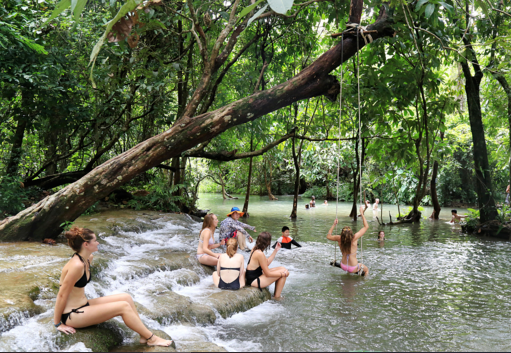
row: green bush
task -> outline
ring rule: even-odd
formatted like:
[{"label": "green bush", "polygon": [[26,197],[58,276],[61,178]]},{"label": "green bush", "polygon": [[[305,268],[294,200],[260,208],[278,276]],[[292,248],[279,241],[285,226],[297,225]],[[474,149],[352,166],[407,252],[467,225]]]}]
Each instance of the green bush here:
[{"label": "green bush", "polygon": [[182,184],[178,184],[170,187],[163,182],[150,185],[147,191],[149,191],[149,195],[145,196],[136,196],[128,202],[129,206],[137,210],[144,209],[152,209],[164,212],[178,212],[179,208],[176,204],[176,202],[182,202],[186,203],[188,199],[182,196],[176,196],[172,193],[185,186]]},{"label": "green bush", "polygon": [[9,176],[5,176],[0,179],[0,215],[3,214],[7,216],[16,214],[25,208],[24,202],[28,201],[27,193],[22,185],[21,179]]},{"label": "green bush", "polygon": [[469,215],[465,218],[465,221],[468,227],[471,228],[475,228],[479,222],[480,214],[479,210],[468,208]]},{"label": "green bush", "polygon": [[327,194],[326,189],[326,187],[314,186],[313,187],[308,189],[303,193],[302,197],[309,198],[312,196],[315,196],[317,200],[318,199],[321,198],[325,198]]}]

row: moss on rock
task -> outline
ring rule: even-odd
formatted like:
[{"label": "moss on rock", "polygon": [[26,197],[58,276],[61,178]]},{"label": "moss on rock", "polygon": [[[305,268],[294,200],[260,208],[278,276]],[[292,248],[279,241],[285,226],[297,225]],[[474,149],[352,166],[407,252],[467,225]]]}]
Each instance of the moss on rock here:
[{"label": "moss on rock", "polygon": [[71,335],[67,335],[61,332],[59,332],[56,338],[56,344],[60,349],[64,349],[67,347],[75,344],[81,342],[88,348],[95,352],[107,352],[112,348],[121,344],[123,340],[122,330],[113,322],[109,321],[98,325],[80,329],[76,329],[76,333]]}]

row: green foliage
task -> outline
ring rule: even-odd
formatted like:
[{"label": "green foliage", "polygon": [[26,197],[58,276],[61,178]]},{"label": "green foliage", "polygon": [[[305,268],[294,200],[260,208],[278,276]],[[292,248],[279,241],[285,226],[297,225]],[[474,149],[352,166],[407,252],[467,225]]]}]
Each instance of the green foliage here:
[{"label": "green foliage", "polygon": [[469,208],[467,209],[469,213],[465,219],[465,220],[467,227],[472,228],[474,228],[479,224],[480,220],[480,214],[479,210]]},{"label": "green foliage", "polygon": [[178,202],[186,202],[186,198],[182,196],[175,196],[174,193],[180,189],[184,188],[184,184],[178,184],[171,187],[161,182],[151,184],[147,191],[149,191],[149,195],[141,197],[135,195],[134,199],[129,201],[128,205],[136,210],[149,209],[166,212],[179,212],[179,207],[175,204]]},{"label": "green foliage", "polygon": [[98,213],[98,209],[99,201],[95,203],[84,212],[84,215],[89,215],[93,214]]},{"label": "green foliage", "polygon": [[308,188],[302,195],[302,197],[306,198],[310,198],[312,196],[316,196],[314,197],[318,200],[326,197],[327,195],[326,189],[325,187],[317,186],[313,186],[312,188]]},{"label": "green foliage", "polygon": [[66,221],[60,224],[60,226],[63,230],[64,231],[69,231],[73,225],[75,223],[70,221]]},{"label": "green foliage", "polygon": [[28,201],[26,190],[22,186],[21,178],[17,177],[5,176],[0,178],[0,215],[4,215],[9,216],[13,215],[17,213],[25,208],[24,202]]}]

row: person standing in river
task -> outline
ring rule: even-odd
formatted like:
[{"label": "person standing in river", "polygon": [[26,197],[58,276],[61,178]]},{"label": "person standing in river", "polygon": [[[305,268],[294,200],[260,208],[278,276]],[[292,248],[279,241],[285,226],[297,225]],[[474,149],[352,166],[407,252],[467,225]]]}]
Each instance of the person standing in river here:
[{"label": "person standing in river", "polygon": [[209,266],[216,266],[219,258],[221,254],[214,253],[210,250],[225,244],[225,241],[223,240],[219,243],[215,243],[214,238],[214,233],[218,224],[218,219],[216,215],[212,213],[205,215],[202,227],[199,237],[199,242],[196,257],[198,261],[202,264]]},{"label": "person standing in river", "polygon": [[356,273],[363,276],[368,274],[369,272],[368,268],[363,264],[359,263],[357,259],[358,239],[364,235],[369,228],[367,221],[364,215],[367,206],[360,206],[359,211],[363,221],[363,226],[355,235],[350,227],[344,227],[341,232],[341,235],[331,235],[338,222],[336,218],[327,235],[327,239],[338,242],[342,255],[342,259],[340,265],[336,263],[335,266],[340,266],[345,271],[349,273]]},{"label": "person standing in river", "polygon": [[246,238],[249,242],[253,242],[253,238],[247,233],[245,229],[249,229],[256,232],[255,227],[249,225],[242,222],[238,220],[244,213],[240,211],[238,207],[233,207],[230,213],[227,214],[227,218],[222,221],[220,225],[220,240],[224,240],[235,236],[238,240],[238,244],[241,250],[248,252],[251,250],[246,246]]},{"label": "person standing in river", "polygon": [[102,323],[115,317],[121,316],[125,324],[140,335],[140,343],[152,346],[170,346],[173,342],[161,338],[155,335],[145,327],[140,318],[132,298],[129,294],[118,294],[92,299],[87,299],[84,288],[91,281],[91,264],[93,260],[93,253],[97,251],[99,243],[93,231],[89,229],[74,227],[69,231],[65,233],[69,245],[75,252],[72,257],[64,267],[60,279],[60,287],[57,297],[54,313],[54,325],[56,329],[67,334],[74,334],[77,328],[83,328]]},{"label": "person standing in river", "polygon": [[261,232],[258,237],[247,264],[246,273],[246,283],[261,290],[267,287],[273,283],[275,283],[275,287],[274,298],[280,298],[287,278],[289,275],[289,271],[283,267],[278,267],[271,269],[269,267],[281,247],[281,243],[277,243],[275,249],[267,259],[264,253],[271,245],[271,234],[267,232]]}]

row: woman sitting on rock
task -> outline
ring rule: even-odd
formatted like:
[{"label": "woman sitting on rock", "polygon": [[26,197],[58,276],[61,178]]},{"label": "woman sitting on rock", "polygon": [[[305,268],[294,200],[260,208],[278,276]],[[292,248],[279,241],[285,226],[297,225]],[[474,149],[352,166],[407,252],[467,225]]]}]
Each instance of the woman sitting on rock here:
[{"label": "woman sitting on rock", "polygon": [[270,270],[269,266],[274,259],[282,244],[277,243],[275,249],[268,259],[263,252],[271,246],[271,234],[267,232],[261,232],[258,237],[255,245],[252,251],[247,265],[246,274],[246,282],[253,287],[264,288],[275,282],[275,287],[274,298],[280,298],[286,279],[289,275],[289,271],[283,267],[277,267]]},{"label": "woman sitting on rock", "polygon": [[128,294],[120,294],[92,299],[86,299],[84,287],[91,281],[91,263],[93,259],[92,253],[98,251],[99,244],[93,231],[82,228],[75,227],[65,233],[69,246],[76,252],[63,268],[60,280],[60,287],[57,297],[54,315],[54,325],[58,330],[67,334],[72,334],[76,332],[75,328],[82,328],[102,323],[117,316],[121,316],[125,324],[140,335],[140,343],[146,343],[151,346],[170,346],[172,341],[162,339],[149,331],[142,322],[138,314],[132,297]]},{"label": "woman sitting on rock", "polygon": [[213,273],[213,280],[216,286],[221,289],[226,289],[237,290],[245,286],[245,281],[244,258],[241,254],[237,254],[238,246],[238,242],[236,238],[229,238],[227,241],[227,249],[225,254],[221,254],[218,260],[217,271]]},{"label": "woman sitting on rock", "polygon": [[205,215],[202,228],[199,238],[199,242],[196,257],[200,263],[209,266],[216,266],[219,258],[221,254],[214,253],[210,250],[225,244],[225,241],[215,244],[214,237],[214,233],[216,228],[218,224],[218,220],[215,214],[211,214]]}]

